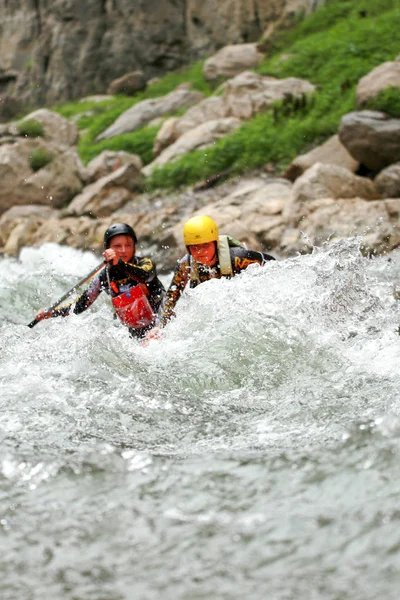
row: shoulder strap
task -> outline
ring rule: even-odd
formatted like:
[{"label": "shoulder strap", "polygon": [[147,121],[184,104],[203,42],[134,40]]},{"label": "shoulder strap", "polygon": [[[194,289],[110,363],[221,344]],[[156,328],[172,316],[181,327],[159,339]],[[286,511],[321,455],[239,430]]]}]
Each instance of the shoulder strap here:
[{"label": "shoulder strap", "polygon": [[[230,240],[234,240],[230,236],[224,235],[220,235],[219,237],[218,256],[218,260],[220,267],[221,274],[231,276],[233,275],[232,264],[230,253]],[[237,245],[240,245],[239,241]]]}]

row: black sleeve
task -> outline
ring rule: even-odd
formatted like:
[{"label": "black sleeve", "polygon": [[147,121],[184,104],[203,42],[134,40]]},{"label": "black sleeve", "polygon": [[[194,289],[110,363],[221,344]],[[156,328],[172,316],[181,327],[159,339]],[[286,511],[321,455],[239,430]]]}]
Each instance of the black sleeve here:
[{"label": "black sleeve", "polygon": [[96,275],[86,290],[80,295],[76,301],[73,301],[54,309],[53,314],[54,318],[60,316],[64,317],[69,315],[72,307],[75,304],[73,311],[75,314],[79,314],[85,311],[96,299],[104,288],[105,282],[105,269],[100,274]]},{"label": "black sleeve", "polygon": [[276,260],[272,256],[265,253],[253,250],[247,249],[243,247],[236,247],[230,249],[233,270],[236,274],[244,270],[251,264],[258,264],[262,267],[267,261]]}]

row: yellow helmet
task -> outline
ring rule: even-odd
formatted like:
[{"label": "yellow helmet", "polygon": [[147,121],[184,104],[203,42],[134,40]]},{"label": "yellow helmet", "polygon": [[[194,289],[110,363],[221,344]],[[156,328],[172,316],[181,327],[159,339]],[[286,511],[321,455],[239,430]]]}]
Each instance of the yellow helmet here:
[{"label": "yellow helmet", "polygon": [[215,222],[209,216],[195,216],[188,220],[184,226],[183,236],[185,245],[187,246],[205,243],[213,241],[218,242],[219,236],[218,228]]}]

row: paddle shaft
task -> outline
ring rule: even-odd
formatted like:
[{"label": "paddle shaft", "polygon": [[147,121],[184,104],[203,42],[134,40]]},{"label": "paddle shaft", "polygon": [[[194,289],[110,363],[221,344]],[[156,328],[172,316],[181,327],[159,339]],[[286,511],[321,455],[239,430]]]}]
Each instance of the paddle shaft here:
[{"label": "paddle shaft", "polygon": [[[96,267],[76,284],[67,292],[52,305],[52,306],[45,310],[45,312],[49,312],[53,310],[73,293],[82,285],[88,281],[92,277],[101,269],[107,264],[104,260],[103,262]],[[33,328],[40,320],[33,319],[28,325],[28,327]]]}]

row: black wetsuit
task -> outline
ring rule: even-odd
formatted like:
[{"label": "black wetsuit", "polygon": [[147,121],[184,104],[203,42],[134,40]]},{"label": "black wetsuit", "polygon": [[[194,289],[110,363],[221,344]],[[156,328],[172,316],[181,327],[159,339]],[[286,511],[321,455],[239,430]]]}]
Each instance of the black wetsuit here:
[{"label": "black wetsuit", "polygon": [[[162,325],[166,324],[174,314],[174,308],[182,293],[190,280],[190,287],[195,287],[199,284],[212,278],[231,277],[228,275],[223,275],[218,264],[214,267],[209,267],[196,263],[197,271],[195,279],[191,278],[191,261],[194,258],[187,254],[179,260],[170,286],[166,295],[160,318]],[[251,264],[255,264],[264,265],[267,261],[274,260],[274,257],[264,253],[252,250],[240,246],[229,248],[232,268],[232,275],[237,274],[246,269]]]},{"label": "black wetsuit", "polygon": [[[119,259],[117,265],[107,265],[99,274],[94,277],[87,290],[76,300],[73,312],[78,315],[83,312],[92,305],[102,291],[104,291],[113,298],[133,288],[139,284],[145,284],[149,292],[148,300],[156,316],[165,295],[165,290],[163,285],[156,275],[156,267],[150,258],[144,258],[134,257],[131,262],[127,263]],[[148,330],[152,328],[154,324],[140,328],[129,327],[130,334],[134,337],[142,338]],[[53,311],[53,316],[66,316],[70,313],[73,303],[59,307]]]}]

